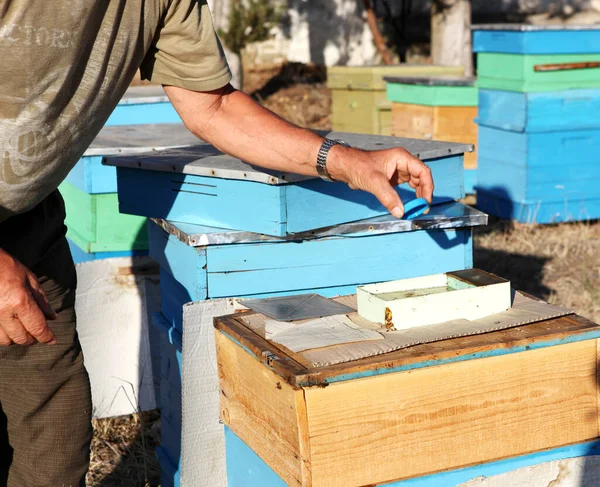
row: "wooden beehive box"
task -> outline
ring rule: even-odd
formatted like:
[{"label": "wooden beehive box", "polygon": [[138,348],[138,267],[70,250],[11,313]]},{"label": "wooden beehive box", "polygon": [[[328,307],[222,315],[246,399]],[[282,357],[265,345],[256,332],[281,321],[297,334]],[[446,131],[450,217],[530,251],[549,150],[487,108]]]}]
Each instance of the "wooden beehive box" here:
[{"label": "wooden beehive box", "polygon": [[[150,125],[140,125],[104,127],[62,184],[60,190],[65,202],[67,216],[68,238],[86,254],[146,250],[148,246],[145,217],[120,214],[118,204],[116,168],[101,165],[104,156],[119,154],[129,154],[182,146],[198,143],[198,139],[185,129],[182,124],[154,124]],[[88,260],[84,256],[80,256],[79,261]]]},{"label": "wooden beehive box", "polygon": [[[374,485],[403,485],[402,480],[521,455],[592,439],[598,437],[598,398],[597,345],[599,326],[574,314],[518,327],[467,337],[449,339],[343,363],[317,365],[301,352],[295,353],[273,341],[265,340],[260,318],[251,313],[215,319],[218,367],[221,387],[221,418],[232,434],[251,448],[255,455],[238,459],[231,457],[230,471],[245,470],[248,481],[252,472],[263,471],[265,463],[275,474],[272,480],[254,483],[230,477],[230,485],[359,487]],[[340,356],[347,345],[337,345],[328,350]]]},{"label": "wooden beehive box", "polygon": [[474,36],[473,49],[477,54],[478,76],[477,86],[481,88],[523,92],[537,92],[600,87],[600,28],[596,26],[538,26],[518,24],[473,25]]},{"label": "wooden beehive box", "polygon": [[334,130],[344,132],[351,132],[380,135],[392,135],[392,120],[391,105],[386,97],[384,76],[415,76],[462,75],[465,69],[461,67],[438,66],[428,65],[396,65],[394,66],[367,66],[363,67],[343,66],[328,67],[327,76],[327,85],[332,91],[332,123]]},{"label": "wooden beehive box", "polygon": [[[122,157],[105,158],[104,163],[118,167],[119,204],[121,212],[225,229],[241,230],[275,236],[286,236],[353,221],[387,215],[387,211],[372,194],[353,190],[343,183],[328,183],[317,178],[264,170],[222,153],[211,145],[205,144],[193,147]],[[339,133],[323,134],[345,140],[354,147],[369,150],[402,147],[429,163],[436,185],[434,204],[464,198],[463,173],[463,153],[472,149],[471,145],[389,137]],[[414,190],[404,183],[397,190],[403,200],[414,199]]]},{"label": "wooden beehive box", "polygon": [[181,119],[167,97],[162,86],[152,85],[130,87],[126,92],[110,116],[105,125],[129,125],[162,123],[181,123]]},{"label": "wooden beehive box", "polygon": [[[451,77],[406,78],[388,77],[387,96],[392,105],[392,132],[393,136],[476,144],[477,140],[477,127],[475,120],[477,113],[477,89],[474,85],[474,79]],[[477,156],[475,151],[465,154],[465,169],[473,169],[477,168]]]}]

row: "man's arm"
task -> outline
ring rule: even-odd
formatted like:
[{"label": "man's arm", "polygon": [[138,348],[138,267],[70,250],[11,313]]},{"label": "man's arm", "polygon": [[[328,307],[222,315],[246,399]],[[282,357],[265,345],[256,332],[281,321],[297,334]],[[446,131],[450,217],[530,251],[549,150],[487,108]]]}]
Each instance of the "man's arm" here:
[{"label": "man's arm", "polygon": [[[165,86],[166,93],[188,129],[197,136],[227,153],[263,168],[311,176],[317,175],[316,166],[317,156],[324,139],[311,131],[294,126],[253,101],[250,97],[230,86],[212,92],[197,92],[174,86]],[[402,148],[374,151],[364,151],[336,145],[328,153],[327,168],[332,178],[347,184],[352,188],[371,192],[394,216],[401,218],[404,212],[402,202],[393,187],[406,182],[415,189],[418,197],[423,197],[430,203],[434,187],[430,169],[422,162]]]}]

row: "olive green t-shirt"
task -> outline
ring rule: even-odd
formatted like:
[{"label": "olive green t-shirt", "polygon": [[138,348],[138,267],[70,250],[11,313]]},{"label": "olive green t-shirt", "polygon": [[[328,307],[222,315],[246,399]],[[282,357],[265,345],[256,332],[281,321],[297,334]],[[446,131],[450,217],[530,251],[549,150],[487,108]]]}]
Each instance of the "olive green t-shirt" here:
[{"label": "olive green t-shirt", "polygon": [[31,209],[57,188],[93,140],[124,93],[140,65],[143,77],[159,83],[178,86],[197,91],[208,91],[223,87],[230,81],[231,75],[213,26],[206,0],[3,0],[0,7],[0,221]]}]

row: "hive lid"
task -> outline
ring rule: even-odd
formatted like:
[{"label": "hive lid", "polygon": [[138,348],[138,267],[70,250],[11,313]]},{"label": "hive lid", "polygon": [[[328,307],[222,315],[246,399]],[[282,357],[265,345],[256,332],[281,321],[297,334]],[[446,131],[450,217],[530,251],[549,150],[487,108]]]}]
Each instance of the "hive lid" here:
[{"label": "hive lid", "polygon": [[[200,176],[239,180],[244,180],[275,185],[285,184],[309,180],[318,178],[262,169],[246,163],[239,159],[225,154],[209,144],[202,144],[184,148],[164,150],[157,153],[152,152],[116,157],[107,157],[103,160],[104,165],[157,171],[183,173]],[[383,136],[319,131],[321,135],[331,138],[344,140],[354,147],[366,150],[375,150],[402,147],[417,157],[425,161],[431,159],[461,154],[473,151],[473,145],[469,144],[423,140]],[[179,130],[189,134],[182,125],[169,125],[164,128],[174,134]],[[181,146],[189,137],[179,134]],[[148,141],[153,138],[148,136]],[[143,128],[137,128],[141,132]]]},{"label": "hive lid", "polygon": [[121,105],[145,104],[152,103],[160,103],[169,102],[169,99],[161,85],[146,85],[144,86],[140,86],[130,87],[125,93],[118,104]]},{"label": "hive lid", "polygon": [[[600,326],[584,318],[574,315],[571,310],[551,305],[515,291],[511,310],[473,321],[460,320],[395,332],[385,330],[385,326],[361,318],[357,313],[290,323],[278,322],[258,313],[248,312],[214,319],[215,327],[291,384],[297,386],[321,386],[335,382],[468,360],[518,352],[600,337]],[[478,286],[484,285],[498,278],[476,268],[452,273]],[[334,300],[356,310],[356,296],[345,296]]]},{"label": "hive lid", "polygon": [[151,219],[170,234],[187,245],[194,247],[247,243],[308,240],[341,236],[359,237],[392,233],[399,233],[420,230],[446,229],[486,225],[489,217],[477,209],[455,202],[431,206],[429,214],[421,216],[413,220],[399,220],[390,215],[354,222],[342,224],[308,232],[292,234],[287,237],[276,237],[250,232],[221,229],[192,224],[169,222],[157,219]]},{"label": "hive lid", "polygon": [[385,83],[384,78],[387,76],[432,76],[449,75],[462,76],[465,69],[461,66],[445,66],[421,64],[400,64],[388,66],[339,66],[329,67],[327,71],[327,85],[329,89],[368,90],[385,90]]},{"label": "hive lid", "polygon": [[446,86],[471,87],[475,85],[475,78],[469,78],[453,76],[429,77],[408,77],[404,76],[398,77],[392,76],[394,77],[386,77],[384,80],[390,83],[430,86]]},{"label": "hive lid", "polygon": [[105,126],[100,132],[85,152],[83,156],[101,156],[133,154],[138,153],[147,153],[153,151],[203,144],[203,142],[187,130],[183,124],[145,124],[139,125]]},{"label": "hive lid", "polygon": [[583,31],[587,30],[594,31],[600,30],[600,25],[574,25],[558,24],[542,25],[520,24],[514,24],[501,23],[497,24],[476,24],[471,26],[471,30],[476,31],[508,31],[527,32],[550,31]]}]

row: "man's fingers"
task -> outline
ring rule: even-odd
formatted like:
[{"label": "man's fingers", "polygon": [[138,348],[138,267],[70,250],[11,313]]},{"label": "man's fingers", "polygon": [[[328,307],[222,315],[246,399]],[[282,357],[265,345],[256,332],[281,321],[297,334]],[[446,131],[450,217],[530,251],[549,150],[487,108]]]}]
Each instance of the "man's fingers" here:
[{"label": "man's fingers", "polygon": [[13,343],[9,336],[6,333],[2,328],[0,324],[0,346],[8,346],[12,344]]},{"label": "man's fingers", "polygon": [[[36,339],[39,343],[48,343],[50,344],[55,342],[55,337],[52,331],[48,328],[46,319],[40,308],[32,296],[28,293],[21,303],[15,310],[18,319],[27,332]],[[9,336],[17,343],[20,343],[13,339],[15,338],[9,332]]]},{"label": "man's fingers", "polygon": [[28,280],[29,282],[31,294],[34,299],[36,303],[47,319],[51,320],[55,320],[57,316],[55,311],[52,308],[49,302],[43,289],[37,280],[34,276],[30,275]]},{"label": "man's fingers", "polygon": [[2,328],[4,333],[8,336],[10,341],[20,345],[31,345],[35,343],[35,339],[29,334],[17,316],[8,316],[10,317],[5,317],[0,321],[0,325]]},{"label": "man's fingers", "polygon": [[396,218],[401,218],[404,214],[404,207],[399,196],[390,183],[384,176],[374,181],[374,189],[373,193],[385,208]]},{"label": "man's fingers", "polygon": [[425,198],[429,204],[431,203],[433,195],[434,187],[433,179],[431,174],[431,170],[428,166],[418,159],[413,157],[408,165],[408,169],[410,174],[410,183],[415,184],[417,189],[421,193],[419,197]]}]

